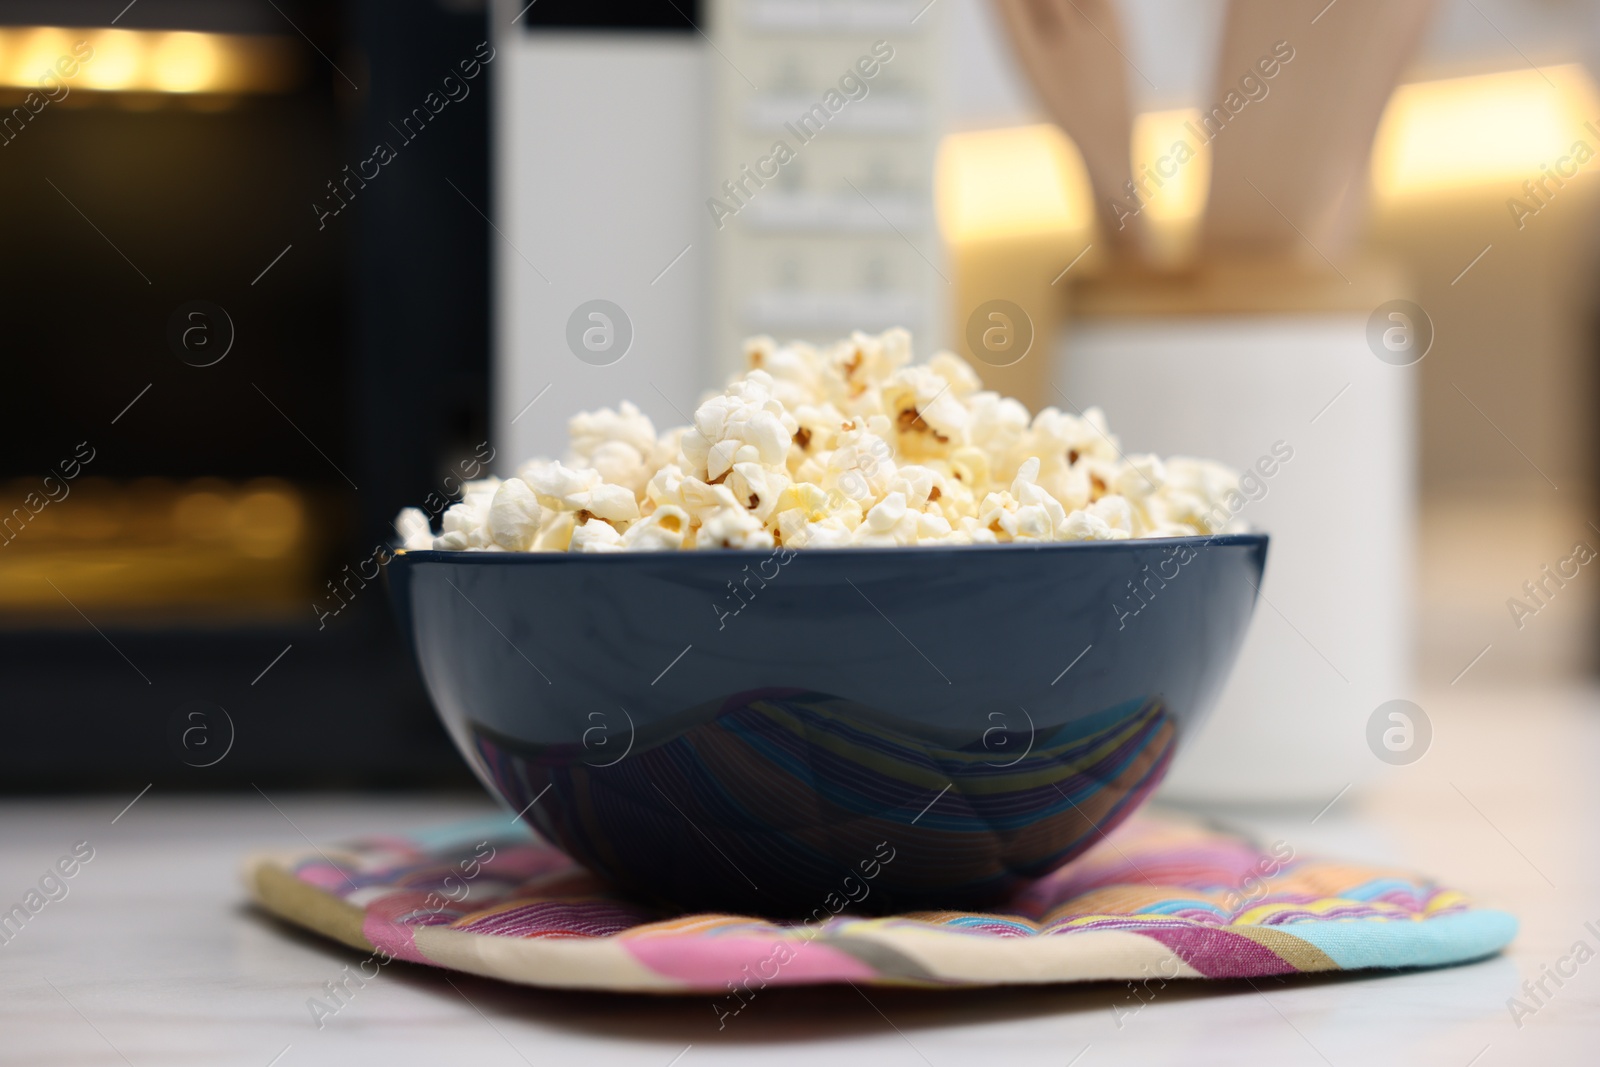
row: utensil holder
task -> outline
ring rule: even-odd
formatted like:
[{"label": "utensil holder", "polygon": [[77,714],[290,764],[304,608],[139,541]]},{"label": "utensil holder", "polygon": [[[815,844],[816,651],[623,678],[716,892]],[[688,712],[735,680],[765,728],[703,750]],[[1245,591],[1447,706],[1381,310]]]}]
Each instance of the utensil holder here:
[{"label": "utensil holder", "polygon": [[1079,285],[1060,346],[1054,402],[1103,408],[1125,451],[1204,456],[1256,473],[1239,517],[1274,537],[1255,621],[1238,664],[1211,718],[1177,762],[1165,788],[1169,796],[1198,800],[1324,803],[1380,767],[1366,740],[1368,720],[1380,703],[1410,695],[1417,368],[1383,361],[1368,344],[1369,321],[1380,304],[1407,295],[1396,273],[1375,265],[1323,276],[1278,261],[1215,265],[1182,277],[1113,275]]}]

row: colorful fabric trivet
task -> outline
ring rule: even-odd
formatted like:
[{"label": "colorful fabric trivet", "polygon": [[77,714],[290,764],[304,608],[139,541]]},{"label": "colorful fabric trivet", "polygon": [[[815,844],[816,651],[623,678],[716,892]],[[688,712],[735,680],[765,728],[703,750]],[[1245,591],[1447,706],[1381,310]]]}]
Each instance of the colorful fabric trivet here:
[{"label": "colorful fabric trivet", "polygon": [[792,984],[978,985],[1159,978],[1238,978],[1320,971],[1441,966],[1490,956],[1512,940],[1518,924],[1508,913],[1474,907],[1462,894],[1409,872],[1303,858],[1281,843],[1266,849],[1229,834],[1168,815],[1138,815],[1093,849],[991,913],[925,912],[886,917],[853,917],[840,894],[841,912],[822,921],[784,923],[726,914],[671,915],[622,899],[551,846],[508,828],[504,817],[409,835],[368,838],[340,847],[250,859],[244,874],[255,901],[278,916],[367,952],[525,984],[593,990],[720,993]]}]

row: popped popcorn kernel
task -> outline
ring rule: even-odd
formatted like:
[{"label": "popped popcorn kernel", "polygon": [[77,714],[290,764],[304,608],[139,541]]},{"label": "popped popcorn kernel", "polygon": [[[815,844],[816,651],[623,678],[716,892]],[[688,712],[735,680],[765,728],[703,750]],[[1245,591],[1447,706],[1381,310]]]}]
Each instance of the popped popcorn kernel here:
[{"label": "popped popcorn kernel", "polygon": [[572,535],[569,550],[575,552],[616,552],[622,550],[622,535],[610,523],[598,518],[590,518],[575,529]]},{"label": "popped popcorn kernel", "polygon": [[593,466],[592,457],[606,445],[625,445],[638,455],[641,461],[652,453],[658,441],[652,421],[630,402],[623,401],[616,410],[606,409],[576,414],[568,423],[572,466]]},{"label": "popped popcorn kernel", "polygon": [[585,506],[589,492],[602,483],[600,473],[590,468],[570,468],[559,462],[533,461],[521,468],[519,475],[536,493],[542,505],[556,511],[579,511]]},{"label": "popped popcorn kernel", "polygon": [[528,551],[535,541],[541,522],[543,509],[534,491],[521,478],[512,478],[503,483],[492,498],[488,513],[488,526],[490,538],[494,544],[508,551]]},{"label": "popped popcorn kernel", "polygon": [[416,507],[406,507],[400,512],[395,521],[395,527],[400,536],[402,548],[408,551],[431,550],[434,546],[434,541],[429,520],[425,512]]},{"label": "popped popcorn kernel", "polygon": [[662,505],[642,520],[630,526],[622,536],[621,547],[628,550],[645,551],[668,551],[682,548],[692,526],[692,517],[681,508],[671,505]]}]

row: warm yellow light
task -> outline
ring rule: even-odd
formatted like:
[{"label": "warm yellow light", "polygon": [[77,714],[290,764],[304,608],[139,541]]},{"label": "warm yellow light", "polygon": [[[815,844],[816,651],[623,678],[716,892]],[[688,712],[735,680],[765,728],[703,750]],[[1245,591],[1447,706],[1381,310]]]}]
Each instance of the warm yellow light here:
[{"label": "warm yellow light", "polygon": [[214,88],[219,66],[216,46],[208,35],[186,32],[176,32],[163,35],[151,56],[154,88],[170,92],[194,92]]},{"label": "warm yellow light", "polygon": [[81,65],[81,83],[84,88],[102,90],[119,90],[128,89],[140,84],[143,70],[149,35],[125,30],[105,30],[93,32],[90,43],[94,51],[91,59]]},{"label": "warm yellow light", "polygon": [[[947,136],[940,145],[936,184],[941,231],[952,245],[985,240],[1036,235],[1048,240],[1067,239],[1079,247],[1092,240],[1096,223],[1090,185],[1078,149],[1057,126],[1041,125],[960,133]],[[1132,173],[1140,191],[1147,254],[1158,263],[1175,264],[1186,258],[1194,248],[1209,189],[1211,160],[1208,144],[1184,125],[1191,122],[1198,126],[1200,114],[1190,108],[1142,114],[1134,121]]]},{"label": "warm yellow light", "polygon": [[173,507],[171,517],[173,530],[179,537],[197,540],[216,540],[228,536],[232,502],[222,492],[198,490],[189,492],[179,498]]},{"label": "warm yellow light", "polygon": [[1579,64],[1409,84],[1396,89],[1388,105],[1375,144],[1371,178],[1376,197],[1382,205],[1430,194],[1539,178],[1541,170],[1572,152],[1576,142],[1585,142],[1588,154],[1600,152],[1600,133],[1584,124],[1600,118],[1600,103],[1594,83]]},{"label": "warm yellow light", "polygon": [[1147,253],[1155,262],[1174,266],[1190,257],[1197,245],[1200,225],[1209,193],[1212,161],[1208,141],[1198,132],[1202,113],[1196,109],[1177,109],[1137,115],[1132,130],[1132,162],[1134,179],[1140,189]]},{"label": "warm yellow light", "polygon": [[66,55],[70,60],[73,39],[66,30],[53,27],[41,27],[21,31],[14,34],[6,51],[9,59],[5,69],[5,83],[12,86],[38,88],[42,77],[48,85],[54,85],[52,78],[59,77],[56,67],[57,61]]},{"label": "warm yellow light", "polygon": [[1087,240],[1093,228],[1092,205],[1088,178],[1078,150],[1058,128],[1052,125],[1032,126],[956,133],[946,136],[940,144],[936,169],[936,199],[940,227],[947,241],[953,244],[1004,237],[1067,234]]},{"label": "warm yellow light", "polygon": [[268,559],[286,554],[298,543],[304,530],[304,516],[298,495],[272,486],[257,488],[239,498],[233,507],[232,519],[235,544],[240,552],[254,558]]},{"label": "warm yellow light", "polygon": [[[68,92],[76,89],[136,93],[226,94],[281,91],[291,86],[301,70],[296,45],[282,36],[273,36],[83,28],[35,27],[0,30],[0,87],[37,89],[42,75],[55,74]],[[80,41],[88,48],[73,48]],[[60,92],[53,81],[48,88]]]},{"label": "warm yellow light", "polygon": [[1132,136],[1134,176],[1144,196],[1144,214],[1147,219],[1163,221],[1197,221],[1203,213],[1209,190],[1211,165],[1208,141],[1189,131],[1200,128],[1201,112],[1195,108],[1139,114],[1135,119]]}]

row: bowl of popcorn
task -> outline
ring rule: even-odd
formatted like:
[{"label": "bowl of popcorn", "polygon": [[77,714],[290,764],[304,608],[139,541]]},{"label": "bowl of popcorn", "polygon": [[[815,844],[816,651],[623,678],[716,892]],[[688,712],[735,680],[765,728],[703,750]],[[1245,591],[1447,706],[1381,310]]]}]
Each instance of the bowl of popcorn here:
[{"label": "bowl of popcorn", "polygon": [[568,456],[527,462],[511,477],[472,481],[436,528],[425,512],[408,508],[396,521],[404,543],[387,570],[397,610],[442,721],[479,778],[533,829],[626,894],[675,906],[816,917],[840,911],[986,906],[1080,855],[1144,801],[1217,695],[1246,634],[1266,558],[1267,537],[1240,528],[1238,474],[1209,461],[1124,453],[1097,410],[1037,412],[986,389],[969,365],[948,352],[915,362],[908,333],[896,330],[822,346],[749,341],[746,371],[697,407],[692,425],[661,432],[632,404],[573,417]]}]

